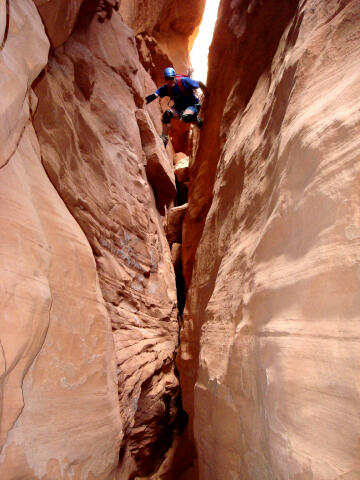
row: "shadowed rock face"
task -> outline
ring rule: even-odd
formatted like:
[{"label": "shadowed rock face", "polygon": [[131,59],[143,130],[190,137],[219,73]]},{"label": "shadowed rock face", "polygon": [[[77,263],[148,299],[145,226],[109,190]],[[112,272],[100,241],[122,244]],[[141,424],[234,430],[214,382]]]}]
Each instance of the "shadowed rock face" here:
[{"label": "shadowed rock face", "polygon": [[170,164],[169,159],[163,146],[163,143],[154,127],[150,117],[145,110],[140,109],[136,111],[136,117],[140,133],[142,146],[145,154],[146,162],[146,175],[155,192],[155,198],[157,207],[160,213],[164,215],[166,206],[170,204],[176,197],[176,193],[175,178],[172,164]]},{"label": "shadowed rock face", "polygon": [[[201,479],[238,478],[245,480],[334,480],[338,478],[359,478],[359,351],[359,186],[360,38],[359,30],[360,6],[358,1],[300,2],[255,2],[224,0],[221,4],[219,21],[210,54],[209,86],[211,95],[197,157],[191,168],[190,198],[183,231],[183,256],[188,289],[179,363],[185,409],[193,421]],[[190,285],[195,246],[198,241],[196,256]]]}]

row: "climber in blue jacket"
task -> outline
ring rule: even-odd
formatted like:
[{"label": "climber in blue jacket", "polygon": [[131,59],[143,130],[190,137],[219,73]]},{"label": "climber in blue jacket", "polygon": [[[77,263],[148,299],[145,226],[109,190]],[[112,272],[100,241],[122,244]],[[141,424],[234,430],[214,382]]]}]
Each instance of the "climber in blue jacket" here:
[{"label": "climber in blue jacket", "polygon": [[168,136],[171,119],[173,118],[181,120],[185,122],[194,124],[201,128],[202,124],[202,120],[198,116],[201,107],[200,102],[193,91],[199,88],[204,92],[205,98],[209,95],[206,87],[202,82],[194,80],[184,75],[176,75],[175,71],[171,66],[164,69],[164,76],[166,84],[157,89],[155,93],[149,95],[145,98],[147,105],[158,97],[162,98],[166,96],[170,97],[173,101],[173,105],[165,111],[162,118],[163,128],[163,133],[161,135],[165,148],[168,142]]}]

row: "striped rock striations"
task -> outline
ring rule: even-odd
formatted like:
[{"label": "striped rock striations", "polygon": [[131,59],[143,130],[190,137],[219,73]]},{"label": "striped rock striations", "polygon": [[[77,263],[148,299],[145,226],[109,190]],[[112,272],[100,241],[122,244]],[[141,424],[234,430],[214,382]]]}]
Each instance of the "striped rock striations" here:
[{"label": "striped rock striations", "polygon": [[[171,443],[171,436],[176,420],[176,401],[179,391],[178,380],[174,373],[174,357],[178,339],[175,280],[169,249],[146,172],[150,158],[147,153],[156,137],[140,135],[138,118],[144,105],[144,89],[146,73],[139,62],[133,33],[121,20],[119,15],[113,15],[111,19],[102,24],[93,19],[90,23],[81,22],[68,41],[52,54],[45,74],[36,85],[39,103],[34,122],[41,146],[43,164],[52,182],[72,214],[83,230],[93,250],[103,296],[111,321],[115,344],[120,408],[124,436],[121,446],[119,478],[126,478],[135,472],[145,475],[152,472]],[[167,190],[175,196],[174,175],[170,168],[171,163],[158,139],[158,147],[151,155],[152,169],[158,161],[158,173],[164,172],[156,184],[158,195]],[[170,194],[165,199],[168,204],[172,199]],[[143,114],[147,121],[151,123],[150,116]],[[169,167],[162,166],[167,160]]]},{"label": "striped rock striations", "polygon": [[185,275],[189,288],[182,332],[179,364],[185,409],[193,423],[201,479],[284,480],[327,480],[360,478],[359,439],[359,363],[360,359],[359,320],[360,164],[359,160],[360,90],[360,4],[356,1],[285,1],[280,8],[277,1],[237,1],[223,0],[211,50],[208,84],[211,94],[196,160],[190,168],[190,198],[183,231],[183,256]]},{"label": "striped rock striations", "polygon": [[[174,270],[160,212],[171,203],[176,194],[172,160],[167,155],[157,134],[161,131],[161,110],[155,103],[145,108],[144,96],[156,86],[140,63],[133,31],[122,21],[120,12],[115,12],[102,23],[97,22],[96,1],[11,0],[8,38],[0,54],[2,123],[0,130],[0,216],[1,228],[0,253],[2,272],[0,343],[1,397],[0,478],[122,480],[149,475],[157,469],[171,444],[178,425],[179,385],[174,363],[179,331]],[[6,9],[0,8],[1,35],[6,24]],[[49,42],[53,48],[48,60]]]}]

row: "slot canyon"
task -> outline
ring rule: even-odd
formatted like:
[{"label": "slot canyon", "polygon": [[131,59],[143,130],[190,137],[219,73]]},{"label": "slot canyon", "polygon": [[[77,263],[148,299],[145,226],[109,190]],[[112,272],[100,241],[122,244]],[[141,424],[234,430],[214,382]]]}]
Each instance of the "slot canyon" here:
[{"label": "slot canyon", "polygon": [[168,97],[147,104],[144,99],[164,83],[163,69],[172,65],[178,73],[191,75],[190,53],[203,15],[206,0],[0,0],[0,278],[0,479],[9,480],[360,480],[360,0],[221,0],[209,54],[207,88],[209,94],[201,98],[202,128],[172,118],[168,146],[161,141],[163,112],[168,108]]}]

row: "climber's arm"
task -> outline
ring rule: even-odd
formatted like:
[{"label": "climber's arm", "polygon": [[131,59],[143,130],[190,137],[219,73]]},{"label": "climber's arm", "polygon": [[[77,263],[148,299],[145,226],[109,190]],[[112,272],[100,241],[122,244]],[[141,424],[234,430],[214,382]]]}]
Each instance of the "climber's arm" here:
[{"label": "climber's arm", "polygon": [[209,92],[205,84],[200,81],[199,84],[200,89],[201,89],[204,94],[204,95],[206,99],[209,95]]},{"label": "climber's arm", "polygon": [[154,93],[145,97],[146,104],[148,104],[154,100],[159,96],[157,93]]}]

